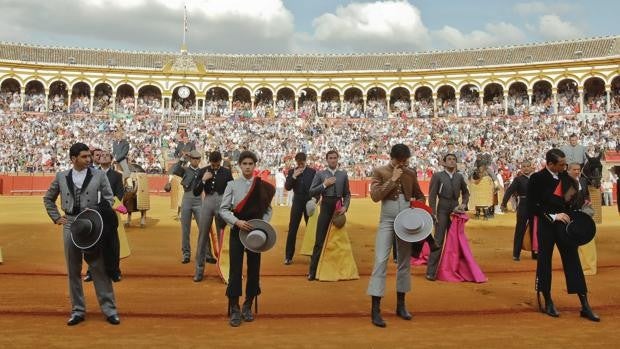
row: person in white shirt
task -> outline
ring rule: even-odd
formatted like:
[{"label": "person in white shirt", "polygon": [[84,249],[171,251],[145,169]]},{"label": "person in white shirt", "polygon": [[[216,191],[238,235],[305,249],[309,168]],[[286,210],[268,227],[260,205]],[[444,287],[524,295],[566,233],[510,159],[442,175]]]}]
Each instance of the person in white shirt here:
[{"label": "person in white shirt", "polygon": [[275,186],[276,190],[275,195],[275,205],[281,206],[285,205],[284,198],[284,190],[286,179],[286,178],[281,167],[276,171],[275,178]]}]

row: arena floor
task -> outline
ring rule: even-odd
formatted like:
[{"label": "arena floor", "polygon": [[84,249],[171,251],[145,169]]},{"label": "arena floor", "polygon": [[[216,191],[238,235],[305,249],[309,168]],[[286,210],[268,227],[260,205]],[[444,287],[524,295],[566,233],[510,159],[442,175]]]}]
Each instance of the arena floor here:
[{"label": "arena floor", "polygon": [[[579,317],[579,302],[576,296],[567,296],[558,253],[554,257],[554,298],[561,315],[557,320],[538,313],[533,289],[535,262],[523,255],[521,262],[512,262],[511,251],[514,214],[506,214],[487,221],[471,219],[466,229],[473,253],[490,281],[483,284],[431,282],[424,280],[424,267],[414,267],[413,290],[408,296],[408,308],[415,316],[411,322],[395,317],[394,265],[391,269],[382,308],[388,327],[384,329],[374,327],[369,320],[370,300],[365,292],[372,266],[375,229],[380,207],[367,199],[353,200],[348,219],[348,229],[361,278],[355,281],[329,283],[305,281],[309,257],[297,256],[291,266],[282,265],[288,212],[287,207],[276,207],[273,221],[280,234],[275,248],[264,255],[262,265],[262,289],[257,320],[237,328],[229,327],[226,316],[225,286],[217,277],[213,267],[207,267],[207,278],[199,284],[192,281],[194,264],[180,264],[180,228],[166,197],[154,197],[146,229],[139,228],[137,217],[128,232],[132,255],[122,261],[123,281],[114,285],[122,325],[110,326],[99,312],[91,283],[86,285],[87,321],[75,327],[66,326],[70,308],[60,230],[47,217],[40,197],[0,197],[0,244],[4,260],[0,267],[0,348],[35,347],[240,347],[250,345],[257,347],[341,348],[358,347],[479,347],[483,348],[514,347],[597,347],[614,344],[619,340],[620,309],[620,220],[615,207],[604,207],[604,224],[599,227],[598,236],[599,274],[587,277],[592,307],[603,318],[601,323],[593,323]],[[192,245],[197,241],[194,227]]]}]

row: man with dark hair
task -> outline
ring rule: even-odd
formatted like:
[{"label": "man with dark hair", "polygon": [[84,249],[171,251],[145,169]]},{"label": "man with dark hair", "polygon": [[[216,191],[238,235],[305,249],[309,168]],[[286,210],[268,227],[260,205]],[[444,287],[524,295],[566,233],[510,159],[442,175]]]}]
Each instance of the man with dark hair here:
[{"label": "man with dark hair", "polygon": [[[55,224],[63,225],[64,248],[69,282],[69,291],[72,307],[71,317],[66,324],[70,326],[76,325],[85,320],[85,306],[81,275],[83,255],[83,251],[72,242],[71,227],[76,220],[76,216],[86,208],[93,209],[98,209],[99,198],[106,201],[111,207],[114,203],[113,193],[105,174],[101,171],[89,168],[91,161],[91,154],[88,147],[82,143],[76,143],[69,149],[69,154],[72,165],[72,169],[57,173],[43,199],[47,213]],[[91,271],[97,296],[102,312],[106,317],[108,322],[115,325],[120,323],[116,307],[111,277],[105,271],[103,255],[99,249],[88,255],[86,259]],[[61,215],[56,204],[56,199],[60,196],[61,207],[66,215]]]},{"label": "man with dark hair", "polygon": [[129,166],[127,158],[129,153],[130,146],[128,142],[125,138],[124,132],[120,129],[115,132],[114,140],[112,147],[112,154],[116,163],[118,163],[122,170],[123,176],[123,180],[129,177],[131,172]]},{"label": "man with dark hair", "polygon": [[[331,150],[327,152],[326,157],[328,168],[315,174],[309,192],[310,196],[317,196],[322,195],[320,211],[317,223],[316,236],[313,251],[309,268],[308,280],[312,281],[316,279],[316,271],[327,233],[330,227],[332,219],[335,214],[345,214],[349,207],[351,196],[348,178],[346,171],[338,170],[339,153],[335,150]],[[337,210],[337,202],[341,202],[341,208]]]},{"label": "man with dark hair", "polygon": [[[220,216],[233,227],[230,232],[229,245],[230,271],[226,294],[229,300],[229,324],[233,327],[239,326],[242,320],[248,322],[253,321],[252,307],[255,297],[261,293],[260,284],[260,264],[261,254],[245,249],[239,237],[240,231],[250,231],[254,228],[247,222],[252,219],[261,219],[269,222],[272,214],[271,201],[275,193],[275,188],[270,184],[252,175],[257,162],[257,156],[252,152],[246,150],[240,153],[238,161],[242,176],[232,181],[228,182],[222,200],[220,208]],[[246,297],[241,310],[239,306],[239,299],[242,294],[242,268],[244,250],[247,255],[247,266]]]},{"label": "man with dark hair", "polygon": [[587,150],[585,146],[578,144],[578,136],[574,133],[569,136],[569,144],[565,145],[560,149],[565,155],[567,164],[574,163],[578,163],[582,167],[587,160],[586,153],[587,155]]},{"label": "man with dark hair", "polygon": [[375,242],[375,261],[367,292],[372,298],[371,319],[373,324],[379,327],[385,327],[386,325],[380,314],[380,301],[384,295],[388,260],[394,239],[396,240],[397,250],[397,273],[396,277],[397,301],[396,315],[406,320],[410,320],[412,316],[407,310],[405,304],[405,294],[411,290],[410,260],[412,253],[412,243],[403,241],[395,236],[394,229],[394,221],[397,215],[402,211],[409,208],[411,200],[425,201],[425,197],[420,188],[416,172],[407,166],[411,155],[409,147],[403,144],[396,144],[391,148],[390,155],[391,159],[388,165],[374,168],[371,185],[371,197],[374,202],[381,201],[381,216]]},{"label": "man with dark hair", "polygon": [[301,221],[302,215],[307,225],[309,218],[306,209],[306,203],[311,199],[310,192],[312,181],[316,173],[314,169],[308,167],[306,162],[307,158],[305,153],[299,151],[295,156],[297,167],[289,170],[286,178],[285,187],[287,191],[294,190],[293,203],[290,212],[290,218],[289,222],[284,265],[291,265],[295,250],[297,232]]},{"label": "man with dark hair", "polygon": [[195,283],[203,280],[205,262],[212,264],[217,263],[213,255],[210,236],[210,232],[214,219],[217,232],[213,235],[218,236],[219,232],[224,229],[226,224],[219,214],[222,197],[226,188],[228,182],[233,180],[232,174],[230,170],[221,166],[222,158],[220,151],[214,151],[209,154],[209,161],[210,165],[200,170],[197,176],[201,180],[197,181],[193,191],[195,196],[199,196],[204,192],[199,222],[199,234],[196,257],[195,259],[196,267],[194,278]]},{"label": "man with dark hair", "polygon": [[[578,189],[578,183],[566,173],[566,157],[562,150],[553,148],[546,153],[546,167],[531,176],[527,196],[531,215],[538,217],[538,234],[539,252],[537,261],[536,280],[536,289],[541,312],[553,317],[558,317],[559,314],[551,298],[552,254],[556,243],[561,256],[568,294],[578,293],[582,307],[580,315],[592,321],[600,321],[599,317],[592,311],[587,299],[587,288],[576,245],[572,244],[566,237],[566,225],[572,220],[568,214],[571,210],[569,201],[573,199],[567,193],[571,190],[576,193]],[[545,302],[545,307],[541,305],[539,296],[542,292]]]},{"label": "man with dark hair", "polygon": [[[527,195],[530,176],[533,170],[533,168],[530,161],[523,161],[521,164],[521,174],[514,178],[512,182],[505,191],[501,204],[502,210],[506,211],[508,200],[514,196],[517,198],[517,204],[516,223],[513,242],[513,261],[519,261],[524,238],[528,223],[532,224],[529,213]],[[532,258],[536,258],[536,252],[532,250]]]},{"label": "man with dark hair", "polygon": [[181,183],[184,190],[181,207],[182,249],[182,264],[189,263],[191,255],[190,233],[191,229],[192,215],[199,227],[199,221],[202,202],[199,192],[197,196],[194,192],[195,184],[200,180],[199,173],[199,166],[202,156],[198,151],[194,150],[183,155],[172,169],[172,173],[182,178]]},{"label": "man with dark hair", "polygon": [[[445,235],[451,224],[451,214],[455,211],[462,211],[466,209],[469,198],[469,192],[464,176],[456,170],[457,160],[455,154],[449,153],[443,156],[444,171],[434,173],[431,179],[429,187],[429,204],[432,210],[436,224],[434,237],[439,249],[431,251],[428,262],[426,276],[427,280],[434,281],[436,278],[437,268],[444,241]],[[459,195],[462,199],[459,205]]]}]

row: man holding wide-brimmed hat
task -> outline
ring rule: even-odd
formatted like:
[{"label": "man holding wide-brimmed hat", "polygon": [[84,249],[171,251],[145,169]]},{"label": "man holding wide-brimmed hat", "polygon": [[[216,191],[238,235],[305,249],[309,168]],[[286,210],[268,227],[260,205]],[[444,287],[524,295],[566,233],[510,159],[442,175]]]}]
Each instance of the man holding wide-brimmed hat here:
[{"label": "man holding wide-brimmed hat", "polygon": [[[92,248],[101,236],[102,223],[100,215],[91,213],[98,207],[99,197],[108,202],[111,207],[114,203],[113,193],[105,173],[96,169],[89,168],[91,161],[91,155],[88,146],[82,143],[75,143],[69,150],[70,159],[73,165],[72,169],[57,173],[43,199],[48,214],[55,224],[63,225],[64,246],[69,280],[69,291],[72,307],[71,316],[66,325],[73,326],[85,320],[85,304],[81,278],[82,262],[82,257],[86,249]],[[98,300],[103,313],[111,324],[121,323],[117,313],[111,277],[106,274],[103,255],[100,250],[89,251],[88,260]],[[60,195],[61,207],[66,215],[61,215],[55,202]]]},{"label": "man holding wide-brimmed hat", "polygon": [[[385,291],[385,284],[388,261],[394,238],[397,242],[397,303],[396,314],[407,321],[412,318],[405,305],[405,293],[411,290],[410,260],[412,243],[394,236],[395,230],[394,223],[397,216],[405,210],[409,209],[411,199],[425,202],[425,197],[420,188],[415,171],[407,167],[411,154],[409,147],[403,144],[396,144],[391,148],[390,155],[391,160],[388,165],[378,167],[373,170],[371,185],[371,199],[376,202],[381,201],[381,215],[375,243],[375,261],[367,292],[372,298],[371,318],[374,325],[384,328],[386,325],[380,314],[380,303]],[[425,228],[421,225],[417,228],[432,229],[432,217],[431,222]]]},{"label": "man holding wide-brimmed hat", "polygon": [[[579,258],[577,244],[570,239],[571,229],[566,229],[573,224],[571,214],[573,210],[581,209],[583,202],[577,203],[579,187],[578,182],[566,173],[566,156],[562,150],[555,148],[548,151],[545,156],[546,167],[531,176],[527,194],[529,201],[530,213],[538,218],[539,229],[538,231],[539,251],[536,274],[536,289],[538,298],[542,292],[544,299],[544,307],[538,299],[540,311],[552,317],[559,317],[559,313],[554,304],[551,297],[552,265],[552,254],[556,245],[561,256],[566,282],[566,287],[569,294],[577,294],[582,305],[580,316],[596,322],[600,321],[598,315],[594,313],[588,302],[586,282]],[[581,223],[581,219],[577,219],[576,225],[585,230],[589,225]],[[580,217],[587,218],[587,214]]]},{"label": "man holding wide-brimmed hat", "polygon": [[[253,173],[258,159],[254,153],[246,150],[240,153],[238,161],[242,176],[232,181],[228,182],[222,200],[219,213],[224,220],[232,226],[230,233],[229,244],[230,272],[226,294],[229,300],[230,326],[237,327],[244,321],[249,322],[253,321],[252,306],[255,299],[261,292],[260,287],[260,253],[273,246],[275,242],[275,232],[267,223],[270,219],[272,214],[271,201],[275,193],[274,186],[264,181],[258,176],[254,177]],[[242,267],[244,250],[247,256],[247,276],[245,298],[242,310],[239,306],[239,299],[242,294]]]},{"label": "man holding wide-brimmed hat", "polygon": [[203,156],[197,150],[193,150],[183,155],[171,170],[172,173],[182,178],[181,183],[184,190],[181,206],[181,227],[182,237],[181,241],[182,247],[182,264],[190,263],[191,251],[190,236],[192,216],[195,220],[198,227],[202,201],[199,191],[197,195],[193,192],[197,182],[200,181],[199,172],[199,165]]}]

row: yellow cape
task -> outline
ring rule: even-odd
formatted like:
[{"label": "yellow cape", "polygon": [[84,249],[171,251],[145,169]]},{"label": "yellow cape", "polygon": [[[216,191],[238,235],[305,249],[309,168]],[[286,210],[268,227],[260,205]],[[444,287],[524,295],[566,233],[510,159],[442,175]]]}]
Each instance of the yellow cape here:
[{"label": "yellow cape", "polygon": [[317,269],[316,278],[321,281],[334,281],[359,279],[358,269],[354,258],[349,238],[346,229],[346,225],[341,228],[337,228],[332,224],[327,234]]},{"label": "yellow cape", "polygon": [[585,275],[597,275],[597,255],[595,239],[586,244],[578,247],[579,256],[583,271]]},{"label": "yellow cape", "polygon": [[316,229],[318,220],[319,212],[319,206],[317,205],[315,212],[309,219],[305,229],[303,240],[300,252],[301,255],[312,256],[316,235]]}]

